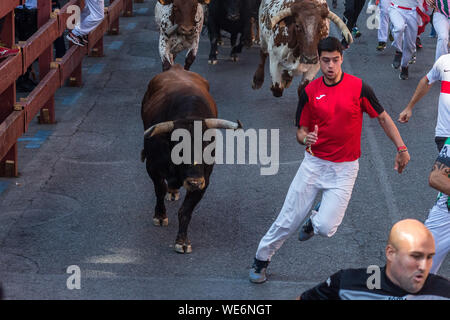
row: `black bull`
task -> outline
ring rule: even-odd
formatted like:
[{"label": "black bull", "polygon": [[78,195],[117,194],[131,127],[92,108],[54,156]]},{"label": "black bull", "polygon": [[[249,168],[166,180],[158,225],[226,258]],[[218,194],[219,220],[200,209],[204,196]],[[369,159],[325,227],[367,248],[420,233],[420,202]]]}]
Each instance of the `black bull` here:
[{"label": "black bull", "polygon": [[[209,83],[198,74],[184,70],[180,65],[175,65],[171,69],[156,76],[150,82],[142,102],[141,114],[145,130],[144,137],[144,148],[141,153],[142,161],[146,161],[146,169],[153,182],[156,196],[156,203],[153,221],[155,225],[168,226],[168,221],[164,201],[165,197],[170,201],[179,199],[179,187],[184,186],[187,192],[184,200],[178,212],[179,228],[174,249],[180,253],[190,253],[192,248],[187,235],[187,231],[193,211],[202,198],[209,184],[209,180],[213,169],[213,164],[197,163],[193,161],[193,147],[189,163],[174,164],[171,157],[172,148],[179,142],[171,141],[171,133],[177,129],[188,129],[192,140],[194,136],[194,120],[202,120],[202,133],[207,129],[213,128],[236,129],[241,125],[225,120],[217,119],[217,109],[215,101],[209,93]],[[203,148],[207,147],[205,142]]]},{"label": "black bull", "polygon": [[[230,33],[230,38],[232,49],[230,55],[233,61],[237,61],[237,54],[242,52],[243,46],[249,47],[252,45],[251,26],[252,28],[251,18],[257,19],[259,7],[261,0],[211,0],[209,5],[208,12],[207,26],[211,45],[208,63],[213,64],[217,64],[218,42],[221,38],[221,30],[224,30]],[[236,46],[238,34],[240,35],[239,42]]]}]

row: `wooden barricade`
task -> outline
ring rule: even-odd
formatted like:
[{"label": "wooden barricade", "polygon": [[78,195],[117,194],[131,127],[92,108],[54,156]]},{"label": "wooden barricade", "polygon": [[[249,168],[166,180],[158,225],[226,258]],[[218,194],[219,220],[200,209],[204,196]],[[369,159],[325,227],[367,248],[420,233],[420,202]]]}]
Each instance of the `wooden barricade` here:
[{"label": "wooden barricade", "polygon": [[[59,10],[51,11],[51,0],[38,0],[38,30],[27,40],[18,44],[20,52],[16,55],[0,61],[0,176],[13,177],[18,176],[18,162],[17,141],[27,130],[30,122],[39,113],[39,123],[55,124],[55,107],[54,98],[55,92],[69,80],[69,84],[75,86],[82,86],[82,59],[87,55],[103,57],[103,37],[105,33],[114,34],[119,34],[119,19],[121,11],[126,16],[132,16],[133,0],[110,0],[110,6],[105,8],[105,16],[101,23],[88,35],[88,47],[70,46],[63,58],[53,61],[53,41],[61,36],[67,28],[67,22],[73,15],[71,6],[83,7],[84,0],[72,0]],[[0,38],[5,45],[10,48],[15,47],[14,8],[22,4],[25,0],[0,0],[0,18],[5,18]],[[16,103],[16,80],[19,76],[23,75],[37,58],[39,61],[40,81],[34,90],[26,97]]]}]

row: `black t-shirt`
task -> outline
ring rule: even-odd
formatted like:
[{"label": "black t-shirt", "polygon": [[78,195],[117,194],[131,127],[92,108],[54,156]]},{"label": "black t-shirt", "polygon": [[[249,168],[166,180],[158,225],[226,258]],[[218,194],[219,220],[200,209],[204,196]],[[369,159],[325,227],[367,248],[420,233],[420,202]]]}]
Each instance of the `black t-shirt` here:
[{"label": "black t-shirt", "polygon": [[364,269],[351,269],[341,270],[330,277],[325,282],[321,283],[315,287],[304,292],[301,296],[301,300],[450,300],[450,281],[442,277],[430,273],[422,289],[417,293],[413,294],[409,293],[392,283],[386,275],[385,271],[385,267],[380,268],[380,289],[369,289],[367,283],[371,273]]}]

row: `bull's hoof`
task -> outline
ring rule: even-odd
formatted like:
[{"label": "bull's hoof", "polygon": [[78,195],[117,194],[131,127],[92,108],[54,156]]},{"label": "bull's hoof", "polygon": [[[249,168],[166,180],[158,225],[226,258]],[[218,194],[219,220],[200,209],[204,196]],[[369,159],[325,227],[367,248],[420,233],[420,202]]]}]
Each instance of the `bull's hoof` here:
[{"label": "bull's hoof", "polygon": [[158,226],[167,227],[168,225],[168,218],[155,218],[154,216],[153,220],[153,224],[156,226]]},{"label": "bull's hoof", "polygon": [[231,56],[231,60],[234,62],[238,62],[239,59],[238,56]]},{"label": "bull's hoof", "polygon": [[180,194],[178,190],[174,192],[167,192],[165,198],[168,201],[175,201],[179,200],[180,196]]},{"label": "bull's hoof", "polygon": [[271,86],[271,90],[274,97],[281,97],[283,93],[283,88],[280,88],[277,83],[276,86]]},{"label": "bull's hoof", "polygon": [[191,244],[180,244],[176,243],[174,248],[177,253],[184,254],[188,254],[192,252],[192,248]]},{"label": "bull's hoof", "polygon": [[263,83],[263,81],[255,81],[255,78],[252,82],[252,89],[256,90],[261,88]]},{"label": "bull's hoof", "polygon": [[217,64],[218,60],[216,59],[209,59],[208,62],[208,64],[215,65]]},{"label": "bull's hoof", "polygon": [[217,43],[218,46],[223,46],[224,45],[224,41],[222,40],[218,40]]}]

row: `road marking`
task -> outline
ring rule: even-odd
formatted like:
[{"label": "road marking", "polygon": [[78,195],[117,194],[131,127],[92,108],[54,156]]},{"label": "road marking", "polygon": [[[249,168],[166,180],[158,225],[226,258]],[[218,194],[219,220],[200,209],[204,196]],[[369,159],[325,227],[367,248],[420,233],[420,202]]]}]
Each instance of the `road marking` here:
[{"label": "road marking", "polygon": [[102,73],[105,66],[105,64],[103,63],[96,63],[89,68],[88,73],[89,74],[100,74]]},{"label": "road marking", "polygon": [[72,105],[81,97],[83,93],[80,91],[79,91],[74,94],[70,96],[64,98],[62,102],[62,105]]},{"label": "road marking", "polygon": [[137,23],[133,22],[132,23],[128,23],[124,28],[126,30],[133,30],[137,25]]},{"label": "road marking", "polygon": [[120,49],[123,44],[123,41],[114,41],[107,47],[111,50],[116,50]]},{"label": "road marking", "polygon": [[29,143],[24,147],[28,149],[33,149],[40,148],[40,147],[47,139],[52,133],[52,131],[50,130],[40,130],[33,136],[35,137],[29,137],[19,138],[18,141],[21,142],[25,142],[29,141],[31,143]]},{"label": "road marking", "polygon": [[2,194],[7,188],[9,184],[8,182],[4,182],[0,181],[0,194]]}]

